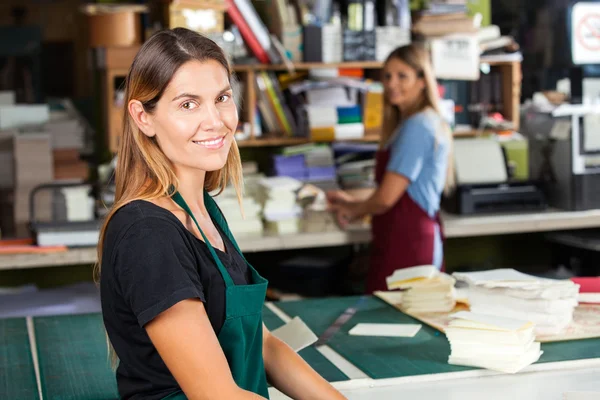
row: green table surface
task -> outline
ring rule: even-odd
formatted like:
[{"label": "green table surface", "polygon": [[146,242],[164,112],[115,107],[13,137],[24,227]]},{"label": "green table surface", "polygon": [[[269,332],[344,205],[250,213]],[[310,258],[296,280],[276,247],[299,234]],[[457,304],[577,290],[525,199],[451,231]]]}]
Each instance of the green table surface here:
[{"label": "green table surface", "polygon": [[24,318],[0,319],[0,398],[5,399],[22,399],[26,400],[39,398],[32,356],[27,329],[26,321]]},{"label": "green table surface", "polygon": [[[33,319],[36,338],[42,388],[44,399],[59,400],[91,399],[100,400],[118,398],[115,376],[109,365],[106,340],[100,314],[84,314],[80,315],[41,317]],[[5,354],[3,367],[11,373],[0,376],[0,393],[14,394],[5,398],[18,399],[37,398],[37,390],[25,319],[0,320],[0,330],[3,342],[2,350]],[[313,347],[309,347],[299,353],[316,371],[329,381],[340,381],[349,379]],[[282,320],[265,306],[263,312],[265,325],[270,329],[275,329],[284,324]]]},{"label": "green table surface", "polygon": [[[312,346],[301,350],[298,354],[320,374],[324,378],[330,382],[344,381],[350,379]],[[273,330],[283,325],[283,321],[270,310],[266,306],[263,309],[263,320],[266,326],[269,330]]]},{"label": "green table surface", "polygon": [[[452,366],[447,361],[451,350],[445,335],[413,318],[402,313],[378,298],[366,297],[356,313],[327,343],[334,350],[372,378],[377,379],[452,372],[474,369],[470,367]],[[355,305],[360,297],[341,297],[339,298],[311,299],[298,301],[277,303],[278,307],[291,317],[299,316],[317,335],[322,334],[328,326],[349,307]],[[554,362],[596,358],[600,358],[600,338],[573,341],[548,343],[542,344],[543,354],[539,362]],[[349,335],[348,331],[358,323],[408,323],[423,324],[421,329],[414,338],[399,338],[356,336]]]},{"label": "green table surface", "polygon": [[85,314],[34,318],[34,322],[43,396],[45,400],[65,400],[88,399],[103,400],[114,399],[118,397],[115,375],[111,369],[108,357],[107,345],[101,314]]},{"label": "green table surface", "polygon": [[[117,398],[115,376],[108,362],[106,341],[100,313],[68,316],[38,317],[33,319],[44,399],[57,400],[82,399],[99,400]],[[379,379],[469,370],[473,368],[448,365],[449,345],[444,335],[425,324],[414,338],[398,338],[351,336],[347,332],[359,322],[390,323],[421,323],[374,297],[365,297],[357,312],[327,343],[333,349],[372,378]],[[0,399],[38,399],[37,387],[25,318],[0,320]],[[289,302],[279,302],[274,304],[291,317],[300,316],[318,336],[347,308],[357,303],[358,297],[312,299]],[[600,358],[600,338],[542,344],[544,353],[539,362],[554,362],[595,358]],[[301,351],[300,355],[319,373],[329,381],[343,381],[349,379],[312,346]],[[279,317],[266,307],[263,312],[265,325],[270,329],[275,329],[283,324]]]}]

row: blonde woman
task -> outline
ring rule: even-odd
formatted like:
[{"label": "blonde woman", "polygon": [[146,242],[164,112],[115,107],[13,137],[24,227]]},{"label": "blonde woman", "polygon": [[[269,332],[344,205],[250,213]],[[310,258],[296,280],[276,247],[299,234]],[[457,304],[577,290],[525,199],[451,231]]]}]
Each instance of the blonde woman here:
[{"label": "blonde woman", "polygon": [[101,302],[106,331],[119,363],[115,374],[121,399],[268,399],[267,381],[294,399],[340,399],[344,398],[315,372],[288,346],[270,334],[263,324],[261,316],[267,283],[245,260],[209,192],[221,189],[231,182],[239,194],[242,181],[239,152],[233,137],[238,121],[237,109],[233,99],[230,67],[221,49],[212,41],[189,30],[178,28],[157,33],[144,44],[134,60],[126,79],[126,110],[116,172],[116,202],[104,225],[99,246]]},{"label": "blonde woman", "polygon": [[443,236],[438,216],[442,191],[452,188],[454,177],[451,159],[452,141],[451,132],[442,119],[438,106],[438,89],[427,52],[415,44],[398,48],[389,55],[383,67],[384,105],[384,125],[376,165],[376,179],[378,186],[375,192],[365,201],[357,201],[344,192],[336,191],[327,193],[331,208],[336,212],[341,225],[368,214],[372,214],[372,253],[366,288],[368,293],[378,290],[387,290],[385,278],[393,273],[395,269],[434,263],[440,270],[443,266]]}]

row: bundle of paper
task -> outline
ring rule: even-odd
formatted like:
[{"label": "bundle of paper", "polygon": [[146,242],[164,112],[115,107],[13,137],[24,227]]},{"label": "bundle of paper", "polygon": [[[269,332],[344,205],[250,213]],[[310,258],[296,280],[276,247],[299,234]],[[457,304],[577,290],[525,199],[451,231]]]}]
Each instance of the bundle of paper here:
[{"label": "bundle of paper", "polygon": [[465,281],[469,286],[469,300],[471,312],[489,314],[533,322],[535,326],[535,333],[539,335],[552,335],[562,333],[572,321],[574,309],[579,304],[577,299],[579,286],[569,280],[556,280],[541,278],[521,273],[511,269],[499,269],[487,271],[468,273],[454,273],[453,276],[458,280]]},{"label": "bundle of paper", "polygon": [[402,309],[409,313],[419,314],[424,313],[447,312],[451,311],[456,305],[454,284],[456,280],[449,275],[440,272],[435,266],[418,266],[396,270],[387,280],[388,290],[401,289],[405,290],[402,295]]},{"label": "bundle of paper", "polygon": [[535,342],[534,324],[521,320],[463,311],[450,316],[452,319],[445,331],[447,337],[450,343],[451,351],[448,362],[455,365],[472,366],[508,373],[515,373],[538,360],[542,353],[539,342]]},{"label": "bundle of paper", "polygon": [[214,198],[227,221],[231,232],[237,237],[262,236],[264,229],[262,219],[262,206],[257,202],[255,198],[249,195],[243,197],[242,202],[242,208],[240,208],[240,204],[235,191],[232,187],[227,187],[222,193]]}]

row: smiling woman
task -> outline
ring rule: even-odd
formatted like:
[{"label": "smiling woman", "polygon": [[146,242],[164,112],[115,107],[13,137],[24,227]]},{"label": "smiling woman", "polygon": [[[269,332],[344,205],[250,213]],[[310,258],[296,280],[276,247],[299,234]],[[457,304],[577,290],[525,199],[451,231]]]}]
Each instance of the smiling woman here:
[{"label": "smiling woman", "polygon": [[267,380],[290,397],[297,399],[339,399],[344,398],[318,375],[288,346],[270,334],[261,318],[267,283],[244,258],[215,202],[208,193],[232,183],[240,197],[242,177],[239,152],[233,137],[238,121],[230,67],[221,49],[209,39],[189,30],[178,28],[157,33],[141,47],[126,78],[126,106],[121,146],[118,152],[115,205],[106,219],[98,249],[98,262],[103,319],[113,354],[118,361],[116,374],[120,397],[124,399],[268,399]]}]

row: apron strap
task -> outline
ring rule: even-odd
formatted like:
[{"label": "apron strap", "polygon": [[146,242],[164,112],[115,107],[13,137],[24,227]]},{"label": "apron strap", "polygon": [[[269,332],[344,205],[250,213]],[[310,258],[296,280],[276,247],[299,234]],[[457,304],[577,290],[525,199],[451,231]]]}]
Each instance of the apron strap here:
[{"label": "apron strap", "polygon": [[[179,192],[172,193],[172,198],[180,207],[184,209],[193,220],[197,227],[215,262],[220,272],[227,288],[235,285],[231,277],[222,263],[220,259],[217,255],[213,247],[208,239],[203,232],[198,223],[194,215],[189,207]],[[207,209],[212,218],[211,210],[209,210],[207,205]],[[205,200],[206,198],[206,191],[205,193]],[[213,205],[214,208],[217,205]],[[231,234],[229,232],[228,236]],[[213,202],[215,201],[211,199]],[[237,244],[236,247],[237,250]]]},{"label": "apron strap", "polygon": [[246,262],[245,258],[236,241],[228,226],[228,224],[222,212],[211,195],[206,191],[204,193],[204,202],[206,207],[209,214],[218,225],[232,243],[238,252]]}]

